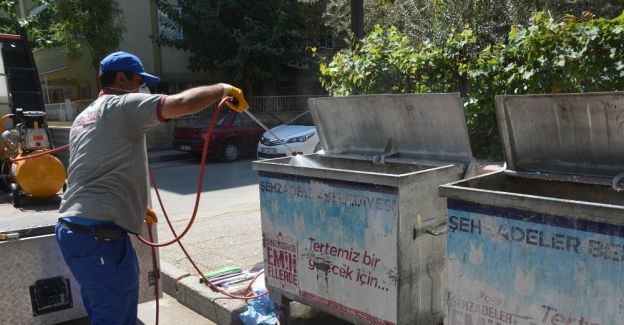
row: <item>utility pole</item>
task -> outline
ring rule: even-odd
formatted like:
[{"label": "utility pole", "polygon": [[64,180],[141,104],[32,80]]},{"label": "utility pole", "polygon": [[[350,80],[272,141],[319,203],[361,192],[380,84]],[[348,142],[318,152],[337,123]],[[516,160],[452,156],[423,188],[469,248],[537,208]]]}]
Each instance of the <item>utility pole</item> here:
[{"label": "utility pole", "polygon": [[358,40],[364,37],[363,25],[363,21],[364,9],[363,0],[351,0],[351,29],[355,36]]}]

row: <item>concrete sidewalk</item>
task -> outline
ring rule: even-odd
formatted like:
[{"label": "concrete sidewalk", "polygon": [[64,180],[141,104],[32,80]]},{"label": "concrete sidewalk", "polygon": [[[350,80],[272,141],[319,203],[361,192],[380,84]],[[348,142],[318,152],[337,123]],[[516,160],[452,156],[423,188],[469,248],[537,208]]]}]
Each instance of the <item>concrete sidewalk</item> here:
[{"label": "concrete sidewalk", "polygon": [[[163,291],[181,304],[215,323],[224,325],[235,324],[241,324],[238,315],[247,309],[245,301],[229,298],[219,293],[214,292],[207,286],[200,283],[200,276],[175,266],[173,261],[167,261],[172,255],[161,249],[161,280]],[[251,250],[261,258],[262,254],[262,246],[258,244],[252,247],[248,245],[232,245],[230,237],[223,236],[211,239],[210,246],[227,246],[229,256],[235,265],[241,266],[245,270],[251,268],[251,264],[247,261]],[[292,307],[291,324],[318,324],[322,323],[327,325],[350,324],[335,317],[318,312],[306,306],[294,303]],[[175,160],[194,159],[190,154],[173,150],[148,152],[150,163]],[[503,166],[501,162],[478,161],[476,174],[482,174],[500,170]],[[254,218],[258,218],[260,214],[260,207],[258,206],[257,211],[253,211]],[[237,224],[230,226],[236,228]],[[257,242],[254,237],[253,242]],[[174,261],[179,265],[179,261]]]}]

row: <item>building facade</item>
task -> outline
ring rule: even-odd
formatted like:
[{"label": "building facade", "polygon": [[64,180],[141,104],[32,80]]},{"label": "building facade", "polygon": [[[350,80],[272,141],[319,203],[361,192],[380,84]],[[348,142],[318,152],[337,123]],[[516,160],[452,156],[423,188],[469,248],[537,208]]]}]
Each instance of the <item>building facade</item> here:
[{"label": "building facade", "polygon": [[[165,27],[166,16],[159,12],[153,0],[117,0],[124,17],[125,29],[119,49],[140,56],[146,71],[162,78],[157,91],[163,93],[175,93],[197,85],[218,82],[228,79],[218,72],[193,72],[188,68],[190,53],[170,47],[160,46],[153,41],[153,36],[165,32],[182,37],[183,31]],[[64,55],[61,47],[36,49],[33,53],[40,77],[45,103],[57,103],[67,101],[89,100],[98,96],[97,72],[91,64],[91,54],[87,51],[79,58],[69,58]],[[323,92],[318,81],[318,68],[310,66],[291,68],[292,73],[288,73],[287,80],[277,80],[274,84],[261,86],[255,95],[297,95],[322,94]],[[23,17],[37,14],[44,9],[32,0],[19,0],[19,14]]]}]

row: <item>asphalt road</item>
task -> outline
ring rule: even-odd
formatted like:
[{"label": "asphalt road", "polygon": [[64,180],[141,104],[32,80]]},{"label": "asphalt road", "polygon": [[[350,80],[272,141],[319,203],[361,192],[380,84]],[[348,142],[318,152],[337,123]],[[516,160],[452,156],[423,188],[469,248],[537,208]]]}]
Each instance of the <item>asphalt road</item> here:
[{"label": "asphalt road", "polygon": [[[245,269],[250,269],[263,260],[262,251],[258,183],[257,173],[251,170],[251,159],[230,163],[210,162],[206,164],[202,190],[194,223],[182,240],[184,246],[201,270],[206,271],[225,266],[239,266]],[[175,230],[179,235],[186,228],[193,214],[197,196],[199,165],[195,159],[154,163],[151,167],[162,202]],[[160,249],[160,258],[192,274],[197,273],[185,256],[177,243]],[[159,216],[158,230],[160,243],[174,238],[157,201],[156,190],[152,189],[153,204]]]}]

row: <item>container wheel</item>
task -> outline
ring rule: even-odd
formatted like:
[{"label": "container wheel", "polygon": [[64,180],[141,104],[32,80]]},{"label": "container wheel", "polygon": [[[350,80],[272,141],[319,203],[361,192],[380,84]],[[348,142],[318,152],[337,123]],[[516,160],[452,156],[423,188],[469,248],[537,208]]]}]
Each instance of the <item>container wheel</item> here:
[{"label": "container wheel", "polygon": [[229,140],[231,141],[226,141],[223,145],[222,144],[220,157],[222,161],[227,162],[232,162],[238,159],[240,154],[240,149],[238,144],[234,141]]},{"label": "container wheel", "polygon": [[11,191],[10,196],[10,200],[12,204],[14,207],[18,207],[20,203],[20,193],[19,186],[15,183],[11,183],[10,185]]},{"label": "container wheel", "polygon": [[274,300],[275,297],[271,297],[274,303],[275,310],[275,314],[279,320],[279,324],[290,324],[291,318],[291,313],[290,302],[293,301],[282,296]]}]

